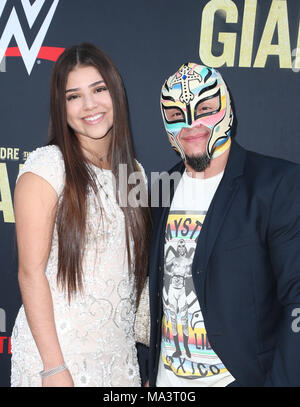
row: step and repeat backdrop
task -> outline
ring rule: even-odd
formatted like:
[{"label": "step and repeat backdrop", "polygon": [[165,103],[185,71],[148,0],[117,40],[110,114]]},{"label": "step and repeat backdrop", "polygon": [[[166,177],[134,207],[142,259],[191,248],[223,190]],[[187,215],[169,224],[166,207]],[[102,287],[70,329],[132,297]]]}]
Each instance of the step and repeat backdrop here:
[{"label": "step and repeat backdrop", "polygon": [[54,62],[65,48],[84,41],[92,42],[111,56],[122,76],[127,90],[136,155],[151,179],[151,172],[167,170],[178,161],[178,156],[171,149],[162,123],[159,103],[160,89],[164,80],[186,62],[202,63],[219,69],[231,91],[237,122],[236,138],[239,143],[250,150],[300,163],[299,93],[300,89],[300,0],[191,0],[187,2],[180,0],[34,0],[0,0],[0,231],[0,386],[10,386],[10,367],[11,351],[10,338],[16,315],[22,302],[17,281],[17,255],[13,203],[14,186],[19,169],[31,151],[47,142],[49,111],[49,85],[50,75]]}]

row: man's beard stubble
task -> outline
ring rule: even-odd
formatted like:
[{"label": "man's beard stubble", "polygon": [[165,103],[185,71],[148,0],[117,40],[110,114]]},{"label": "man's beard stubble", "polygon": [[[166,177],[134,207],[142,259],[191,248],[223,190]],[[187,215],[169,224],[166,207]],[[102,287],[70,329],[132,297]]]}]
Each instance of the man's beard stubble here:
[{"label": "man's beard stubble", "polygon": [[187,156],[186,154],[186,162],[191,168],[197,172],[203,172],[209,165],[211,160],[212,159],[208,157],[206,153],[204,153],[204,154],[196,156]]}]

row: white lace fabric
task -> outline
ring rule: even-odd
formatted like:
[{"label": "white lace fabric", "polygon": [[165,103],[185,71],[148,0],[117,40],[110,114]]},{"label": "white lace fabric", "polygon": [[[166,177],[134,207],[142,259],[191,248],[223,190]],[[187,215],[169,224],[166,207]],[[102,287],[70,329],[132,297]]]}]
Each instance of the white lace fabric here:
[{"label": "white lace fabric", "polygon": [[[57,273],[58,243],[56,224],[54,229],[51,250],[45,272],[48,279],[53,301],[56,329],[64,358],[76,386],[101,387],[129,387],[140,386],[140,380],[134,336],[135,302],[134,278],[128,271],[124,216],[114,196],[111,170],[103,170],[93,166],[98,181],[101,186],[99,190],[100,201],[104,209],[101,217],[98,199],[91,190],[88,197],[87,234],[83,262],[83,281],[84,291],[82,295],[78,293],[69,306],[67,296],[57,285],[56,280]],[[27,322],[23,306],[20,307],[12,333],[12,357],[11,386],[37,387],[42,385],[39,373],[43,368],[39,353]],[[30,154],[18,177],[26,172],[32,172],[42,177],[49,182],[60,197],[64,184],[64,164],[60,150],[55,146],[40,147]]]}]

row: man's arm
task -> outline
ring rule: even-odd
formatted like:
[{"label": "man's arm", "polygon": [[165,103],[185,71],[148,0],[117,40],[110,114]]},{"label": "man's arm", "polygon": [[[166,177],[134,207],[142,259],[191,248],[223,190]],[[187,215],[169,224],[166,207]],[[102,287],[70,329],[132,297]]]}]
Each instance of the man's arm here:
[{"label": "man's arm", "polygon": [[272,367],[267,376],[265,386],[300,386],[300,333],[295,330],[294,322],[295,318],[295,310],[300,309],[300,180],[300,166],[295,165],[288,168],[287,172],[282,178],[274,194],[269,222],[268,237],[270,258],[272,266],[277,282],[277,290],[278,298],[283,307],[283,311],[280,325],[278,326],[279,332],[278,342],[275,351]]},{"label": "man's arm", "polygon": [[140,370],[140,374],[141,378],[142,386],[146,386],[145,385],[149,378],[148,363],[149,353],[149,349],[146,345],[139,343],[136,344],[137,349],[137,353]]}]

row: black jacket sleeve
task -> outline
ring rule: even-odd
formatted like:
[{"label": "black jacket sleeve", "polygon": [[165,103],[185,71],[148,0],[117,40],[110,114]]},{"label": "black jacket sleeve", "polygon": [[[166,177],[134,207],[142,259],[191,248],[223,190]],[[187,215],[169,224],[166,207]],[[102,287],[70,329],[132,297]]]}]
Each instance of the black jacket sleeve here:
[{"label": "black jacket sleeve", "polygon": [[138,361],[139,365],[142,385],[143,387],[149,378],[148,366],[149,348],[143,344],[139,343],[136,344],[137,350]]},{"label": "black jacket sleeve", "polygon": [[297,314],[297,309],[300,313],[300,166],[294,166],[288,167],[288,171],[282,177],[273,197],[272,205],[269,222],[268,238],[270,258],[277,283],[277,295],[283,309],[279,329],[279,338],[275,350],[272,367],[267,375],[265,386],[300,386],[300,334],[299,329],[295,329],[295,318]]}]

